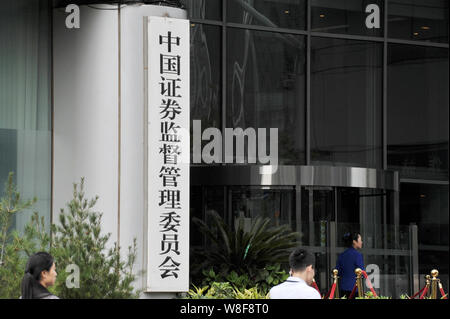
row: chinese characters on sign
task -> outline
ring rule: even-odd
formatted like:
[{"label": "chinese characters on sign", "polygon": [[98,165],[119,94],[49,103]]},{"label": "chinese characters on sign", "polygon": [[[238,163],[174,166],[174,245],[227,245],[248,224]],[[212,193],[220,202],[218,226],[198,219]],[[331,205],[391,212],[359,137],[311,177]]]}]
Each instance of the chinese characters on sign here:
[{"label": "chinese characters on sign", "polygon": [[148,250],[147,285],[148,291],[188,291],[189,273],[189,158],[190,154],[189,119],[189,20],[149,17],[148,24],[148,157]]}]

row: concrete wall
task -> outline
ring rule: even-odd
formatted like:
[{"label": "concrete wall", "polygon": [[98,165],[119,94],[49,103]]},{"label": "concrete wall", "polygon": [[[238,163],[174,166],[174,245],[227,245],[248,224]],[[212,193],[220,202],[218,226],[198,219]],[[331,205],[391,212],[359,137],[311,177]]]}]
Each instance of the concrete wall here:
[{"label": "concrete wall", "polygon": [[[114,5],[95,5],[94,7],[80,6],[80,29],[66,29],[65,24],[66,13],[63,8],[54,10],[53,53],[54,95],[53,166],[53,219],[56,223],[60,209],[72,198],[72,182],[78,182],[83,175],[86,179],[86,196],[91,197],[96,195],[100,197],[95,209],[103,214],[103,231],[112,233],[110,245],[119,240],[123,253],[136,237],[138,252],[135,271],[145,269],[146,236],[144,232],[145,224],[145,207],[146,189],[144,156],[145,152],[144,117],[144,77],[143,16],[165,16],[173,18],[186,18],[186,11],[179,9],[161,6],[141,5],[122,6],[120,10]],[[142,298],[165,298],[174,296],[169,293],[142,294]],[[144,278],[140,277],[135,284],[136,288],[141,289],[144,283]]]}]

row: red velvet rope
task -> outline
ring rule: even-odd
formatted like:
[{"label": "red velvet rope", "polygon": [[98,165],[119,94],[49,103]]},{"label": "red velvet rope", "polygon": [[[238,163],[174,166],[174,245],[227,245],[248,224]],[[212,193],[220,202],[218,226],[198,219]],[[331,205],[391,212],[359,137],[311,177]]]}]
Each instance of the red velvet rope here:
[{"label": "red velvet rope", "polygon": [[441,297],[442,295],[443,299],[447,299],[447,297],[442,287],[440,287]]},{"label": "red velvet rope", "polygon": [[426,288],[424,289],[422,294],[419,299],[424,299],[424,297],[428,291],[428,285],[424,287]]},{"label": "red velvet rope", "polygon": [[321,295],[320,291],[315,281],[314,282],[313,280],[312,285],[319,293]]},{"label": "red velvet rope", "polygon": [[333,283],[330,293],[328,300],[329,299],[334,299],[334,296],[336,288],[336,283]]},{"label": "red velvet rope", "polygon": [[362,273],[366,280],[367,284],[369,287],[369,288],[374,296],[375,297],[377,297],[377,295],[371,283],[368,279],[368,277],[367,273],[363,270],[362,269]]},{"label": "red velvet rope", "polygon": [[350,295],[348,299],[352,299],[354,297],[357,287],[356,282],[355,284]]},{"label": "red velvet rope", "polygon": [[411,297],[410,298],[410,299],[414,299],[416,297],[424,290],[426,286],[424,286],[424,287]]},{"label": "red velvet rope", "polygon": [[315,280],[313,280],[312,285],[318,292],[320,296],[322,296],[318,286],[317,287],[317,282],[316,284]]},{"label": "red velvet rope", "polygon": [[329,295],[330,297],[331,289],[325,294],[327,295],[324,295],[323,299],[328,299]]}]

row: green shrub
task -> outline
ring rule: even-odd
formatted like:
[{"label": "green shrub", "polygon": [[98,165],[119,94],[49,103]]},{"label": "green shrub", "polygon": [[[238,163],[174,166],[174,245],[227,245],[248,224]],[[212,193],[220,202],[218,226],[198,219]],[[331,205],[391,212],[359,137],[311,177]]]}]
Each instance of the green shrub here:
[{"label": "green shrub", "polygon": [[[133,246],[128,247],[128,253],[124,262],[121,257],[120,247],[115,242],[113,248],[107,249],[106,246],[111,234],[101,235],[101,225],[102,213],[92,211],[99,197],[87,200],[84,193],[84,177],[79,185],[73,184],[73,199],[67,204],[68,212],[61,209],[58,225],[52,225],[53,242],[51,252],[57,262],[59,273],[55,288],[55,294],[64,299],[75,298],[96,298],[100,299],[111,298],[138,298],[140,291],[134,291],[132,284],[136,278],[133,269],[136,256],[136,239]],[[65,271],[70,264],[76,264],[80,268],[79,288],[68,288],[65,283],[69,274]]]},{"label": "green shrub", "polygon": [[[107,249],[106,246],[111,234],[101,235],[101,214],[93,211],[95,205],[98,198],[88,200],[84,198],[84,178],[79,186],[74,184],[73,198],[68,204],[69,212],[62,210],[59,219],[60,225],[51,225],[53,238],[52,244],[50,248],[50,235],[45,229],[44,218],[34,213],[26,226],[21,236],[17,230],[11,230],[12,217],[23,210],[30,208],[37,200],[22,201],[12,181],[13,174],[10,173],[5,190],[5,196],[0,199],[0,298],[17,298],[21,295],[20,287],[26,263],[30,255],[38,251],[49,251],[55,259],[58,276],[55,285],[48,290],[61,298],[138,298],[140,291],[134,291],[132,284],[136,277],[133,273],[133,267],[136,256],[136,239],[133,246],[128,247],[128,253],[125,261],[122,260],[120,249],[116,243],[113,248]],[[80,270],[80,288],[70,288],[66,287],[66,279],[70,274],[66,272],[66,267],[71,264],[76,264]]]},{"label": "green shrub", "polygon": [[211,268],[202,272],[204,277],[200,284],[202,286],[206,286],[210,285],[214,282],[228,282],[239,289],[248,289],[254,287],[260,289],[262,293],[267,294],[272,287],[285,281],[289,276],[289,274],[281,268],[280,264],[273,265],[269,265],[261,269],[257,270],[254,278],[250,278],[247,274],[243,274],[239,275],[236,271],[231,271],[230,273],[224,272],[215,272],[214,268]]},{"label": "green shrub", "polygon": [[[259,217],[252,221],[251,227],[248,231],[244,229],[244,219],[238,218],[237,227],[227,225],[223,219],[216,212],[208,211],[209,216],[212,222],[210,226],[197,218],[193,218],[193,222],[198,225],[199,229],[212,244],[211,250],[195,252],[191,269],[191,279],[194,284],[205,285],[212,281],[243,281],[237,285],[247,288],[257,285],[265,291],[271,287],[285,280],[289,275],[279,266],[288,261],[288,257],[292,249],[297,246],[297,239],[300,234],[292,231],[288,225],[270,227],[270,218],[263,218]],[[216,278],[208,278],[211,267]],[[228,278],[232,275],[236,278]]]},{"label": "green shrub", "polygon": [[281,264],[275,264],[273,265],[269,265],[261,270],[256,274],[255,281],[258,287],[264,292],[268,293],[270,289],[274,286],[279,284],[285,281],[290,275],[283,269],[281,269]]},{"label": "green shrub", "polygon": [[235,299],[269,299],[269,293],[264,293],[260,291],[259,291],[257,287],[252,287],[252,288],[240,290],[235,289],[235,293],[234,295]]},{"label": "green shrub", "polygon": [[391,297],[376,295],[378,296],[374,296],[372,292],[370,291],[369,291],[365,293],[363,297],[355,297],[355,299],[392,299]]},{"label": "green shrub", "polygon": [[30,222],[26,227],[23,236],[16,230],[11,230],[12,221],[16,214],[21,213],[23,210],[31,208],[37,200],[36,198],[29,200],[23,201],[13,181],[13,174],[11,171],[5,184],[4,195],[0,200],[0,298],[19,298],[21,294],[21,283],[24,273],[25,266],[28,258],[31,254],[39,250],[47,250],[50,242],[48,234],[45,233],[43,219],[40,220],[36,212],[32,217]]},{"label": "green shrub", "polygon": [[[411,299],[411,297],[407,294],[402,294],[401,296],[400,294],[400,299]],[[445,296],[441,296],[439,297],[438,295],[438,299],[443,299],[448,298],[448,294],[443,295]],[[424,296],[423,300],[424,299],[431,299],[431,296]],[[419,299],[418,295],[415,299]]]},{"label": "green shrub", "polygon": [[268,294],[265,294],[259,291],[257,287],[252,287],[248,289],[243,288],[241,289],[231,285],[229,282],[212,282],[210,286],[205,286],[200,288],[193,285],[194,289],[190,289],[185,299],[267,299],[269,298]]},{"label": "green shrub", "polygon": [[211,299],[206,296],[207,291],[209,288],[209,286],[205,286],[201,288],[197,287],[194,284],[193,287],[195,289],[191,289],[189,290],[185,299]]},{"label": "green shrub", "polygon": [[232,299],[234,295],[234,290],[230,283],[226,282],[214,282],[209,286],[205,286],[201,288],[197,287],[193,285],[194,289],[189,290],[188,294],[187,299]]}]

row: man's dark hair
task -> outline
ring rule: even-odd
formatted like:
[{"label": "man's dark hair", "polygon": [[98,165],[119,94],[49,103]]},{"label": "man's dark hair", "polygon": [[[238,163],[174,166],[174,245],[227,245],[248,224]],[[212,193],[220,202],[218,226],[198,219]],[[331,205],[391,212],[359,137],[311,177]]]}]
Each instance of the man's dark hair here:
[{"label": "man's dark hair", "polygon": [[297,248],[290,254],[289,259],[289,263],[292,270],[296,272],[303,271],[309,266],[312,265],[314,269],[315,262],[315,258],[313,254],[304,249],[300,248]]}]

